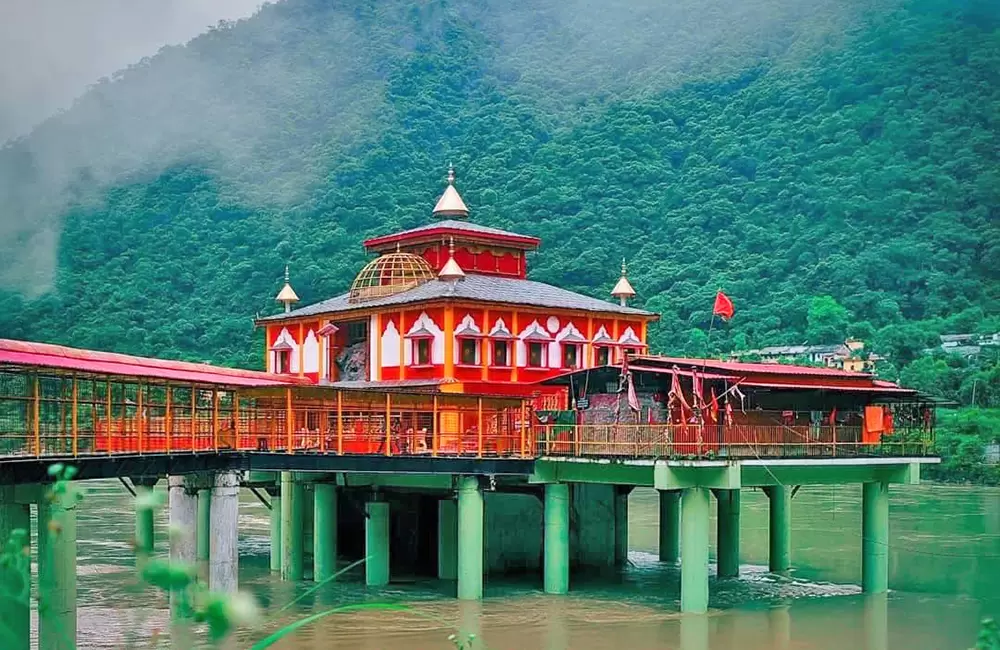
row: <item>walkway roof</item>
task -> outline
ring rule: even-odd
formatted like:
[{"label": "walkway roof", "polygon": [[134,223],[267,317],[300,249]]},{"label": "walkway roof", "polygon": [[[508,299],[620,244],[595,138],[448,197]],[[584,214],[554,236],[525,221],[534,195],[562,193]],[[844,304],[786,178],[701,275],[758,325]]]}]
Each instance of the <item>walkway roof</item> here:
[{"label": "walkway roof", "polygon": [[307,379],[277,375],[263,372],[216,366],[209,364],[167,360],[82,349],[48,344],[7,339],[0,339],[0,369],[12,366],[31,366],[69,373],[99,374],[141,379],[158,379],[166,381],[222,386],[245,387],[284,386],[310,383]]}]

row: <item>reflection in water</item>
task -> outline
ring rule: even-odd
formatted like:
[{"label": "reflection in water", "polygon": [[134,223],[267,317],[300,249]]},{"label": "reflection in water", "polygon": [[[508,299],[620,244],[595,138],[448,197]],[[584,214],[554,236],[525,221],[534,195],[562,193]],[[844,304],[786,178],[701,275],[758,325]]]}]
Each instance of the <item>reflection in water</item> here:
[{"label": "reflection in water", "polygon": [[[962,650],[972,645],[982,615],[1000,616],[1000,598],[994,588],[1000,578],[1000,490],[944,486],[893,488],[891,506],[890,595],[866,598],[860,591],[860,486],[803,488],[792,502],[792,577],[780,578],[767,574],[767,501],[761,493],[747,490],[742,497],[742,567],[740,580],[711,580],[711,611],[703,617],[678,615],[679,567],[662,565],[657,558],[658,502],[653,490],[635,490],[630,498],[630,567],[616,576],[574,577],[568,597],[543,596],[538,579],[488,579],[482,604],[454,600],[454,585],[433,580],[394,584],[384,590],[366,590],[359,569],[280,611],[313,583],[286,584],[268,569],[268,511],[247,493],[242,499],[240,521],[240,584],[255,593],[270,617],[258,630],[239,634],[241,649],[291,620],[347,602],[386,600],[408,603],[410,612],[363,611],[327,616],[275,646],[276,650],[323,650],[450,649],[449,634],[476,634],[474,650],[661,650],[869,649]],[[119,648],[170,632],[166,598],[136,582],[131,544],[134,522],[131,501],[117,482],[88,482],[88,495],[79,512],[79,648]],[[157,520],[157,553],[165,553],[166,512]],[[197,645],[175,639],[172,648]]]}]

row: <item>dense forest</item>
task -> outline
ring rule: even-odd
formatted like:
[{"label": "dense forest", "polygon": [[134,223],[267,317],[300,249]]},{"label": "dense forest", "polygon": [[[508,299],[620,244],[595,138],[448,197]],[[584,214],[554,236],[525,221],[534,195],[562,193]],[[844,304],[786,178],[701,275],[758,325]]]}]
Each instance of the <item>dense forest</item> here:
[{"label": "dense forest", "polygon": [[[260,367],[260,339],[250,319],[272,311],[286,261],[304,304],[344,291],[363,262],[362,238],[427,222],[450,161],[475,221],[542,237],[543,247],[530,261],[531,278],[606,298],[624,256],[641,305],[664,315],[650,335],[653,350],[696,355],[782,343],[831,343],[855,335],[888,360],[880,372],[966,403],[1000,406],[1000,367],[995,356],[972,361],[921,355],[944,332],[1000,332],[1000,5],[990,0],[609,2],[605,3],[463,0],[351,2],[336,0],[284,0],[234,24],[222,24],[183,47],[171,47],[95,85],[76,105],[0,151],[0,335],[126,352]],[[722,287],[736,304],[736,317],[707,336],[713,294]]]}]

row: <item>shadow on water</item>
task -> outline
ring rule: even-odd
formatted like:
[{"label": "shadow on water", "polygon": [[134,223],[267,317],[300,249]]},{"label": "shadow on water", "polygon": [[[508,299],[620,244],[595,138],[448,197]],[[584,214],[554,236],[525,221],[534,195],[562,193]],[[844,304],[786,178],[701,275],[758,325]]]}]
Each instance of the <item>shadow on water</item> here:
[{"label": "shadow on water", "polygon": [[[249,493],[242,496],[240,520],[240,586],[253,592],[271,617],[265,629],[241,634],[235,647],[246,647],[280,624],[342,603],[375,600],[405,602],[411,609],[402,612],[358,611],[325,618],[274,646],[286,650],[337,649],[350,650],[452,648],[448,635],[476,636],[465,648],[569,650],[677,648],[683,650],[837,649],[964,650],[972,645],[980,617],[1000,613],[1000,489],[929,486],[894,490],[891,504],[890,595],[871,598],[860,593],[860,486],[802,489],[793,501],[793,561],[798,569],[788,579],[767,574],[767,508],[762,494],[746,491],[742,502],[741,578],[711,581],[711,611],[702,617],[678,615],[680,569],[657,560],[658,495],[650,490],[635,490],[630,499],[630,563],[623,571],[600,575],[574,574],[569,596],[552,598],[541,593],[541,578],[487,579],[483,603],[462,603],[454,599],[454,584],[435,580],[400,581],[383,590],[366,590],[360,570],[322,588],[281,613],[280,609],[314,585],[284,583],[268,569],[269,513]],[[167,634],[167,599],[138,585],[132,566],[133,510],[128,494],[115,482],[92,482],[79,517],[79,648],[121,648]],[[157,520],[158,552],[165,552],[166,512]]]}]

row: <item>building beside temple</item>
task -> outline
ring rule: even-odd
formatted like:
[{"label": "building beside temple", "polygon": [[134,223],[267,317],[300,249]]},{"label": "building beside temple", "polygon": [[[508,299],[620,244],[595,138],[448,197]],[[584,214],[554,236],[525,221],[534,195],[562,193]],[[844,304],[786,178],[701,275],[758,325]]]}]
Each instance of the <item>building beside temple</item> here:
[{"label": "building beside temple", "polygon": [[821,364],[829,368],[835,368],[852,372],[873,372],[876,364],[882,357],[873,353],[865,353],[865,342],[850,338],[841,343],[822,345],[800,345],[774,346],[735,352],[731,355],[736,360],[759,361],[765,363],[789,363],[804,362],[810,364]]},{"label": "building beside temple", "polygon": [[645,353],[647,325],[658,316],[626,304],[635,293],[624,272],[612,292],[616,304],[527,279],[528,253],[540,247],[539,239],[470,222],[468,209],[455,186],[453,170],[449,170],[447,186],[433,210],[433,222],[411,229],[365,240],[365,249],[376,256],[358,274],[348,292],[308,306],[291,309],[298,298],[287,281],[277,299],[287,307],[283,313],[258,319],[257,324],[266,328],[266,371],[307,378],[316,384],[347,388],[386,387],[479,394],[562,395],[565,391],[537,383],[564,372],[620,363],[623,354]]}]

